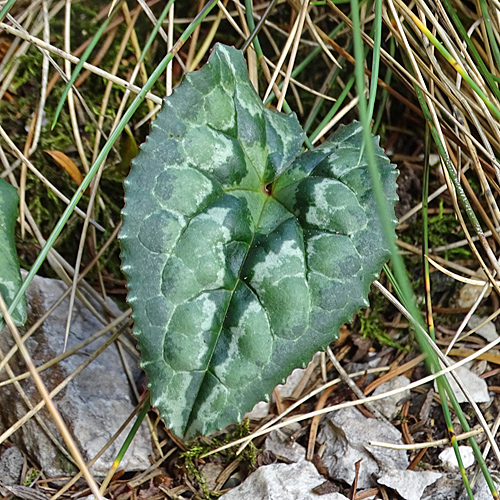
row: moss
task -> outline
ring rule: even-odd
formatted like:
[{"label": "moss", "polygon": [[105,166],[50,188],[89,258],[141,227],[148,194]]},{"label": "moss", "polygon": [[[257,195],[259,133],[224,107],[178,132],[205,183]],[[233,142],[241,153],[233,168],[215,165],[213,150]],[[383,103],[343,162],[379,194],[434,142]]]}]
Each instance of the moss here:
[{"label": "moss", "polygon": [[368,337],[377,340],[379,343],[384,344],[403,350],[405,349],[402,345],[396,342],[385,332],[386,328],[383,324],[382,316],[387,305],[385,298],[380,293],[371,293],[369,297],[370,303],[369,313],[367,317],[362,313],[357,315],[357,326],[359,333],[363,335],[364,338]]},{"label": "moss", "polygon": [[[428,218],[428,236],[430,249],[448,245],[456,241],[463,240],[465,236],[458,221],[453,213],[444,213],[444,205],[443,200],[440,200],[439,211],[437,215]],[[413,245],[417,243],[418,246],[422,241],[422,220],[420,214],[416,221],[407,228],[404,233],[398,236],[403,241]],[[468,246],[464,246],[457,248],[447,250],[441,254],[444,258],[451,261],[455,260],[472,258],[472,254]]]},{"label": "moss", "polygon": [[220,496],[220,494],[216,492],[210,492],[207,485],[207,481],[203,473],[200,472],[198,468],[198,459],[204,454],[211,450],[205,446],[205,447],[195,444],[185,452],[180,453],[180,457],[184,459],[184,465],[187,471],[188,476],[194,478],[198,483],[203,495],[203,500],[214,500]]},{"label": "moss", "polygon": [[[428,230],[429,244],[431,248],[448,245],[454,241],[466,238],[454,214],[445,214],[443,208],[443,201],[440,199],[439,211],[438,215],[429,218]],[[471,252],[468,246],[447,250],[443,254],[444,258],[448,260],[467,259],[471,257]]]},{"label": "moss", "polygon": [[[241,438],[249,436],[251,433],[249,418],[240,423],[234,425],[234,430],[226,434],[223,439],[211,438],[211,446],[201,445],[198,439],[193,442],[188,450],[180,454],[184,461],[184,465],[189,476],[193,478],[197,481],[202,492],[205,500],[213,500],[219,497],[220,494],[208,490],[206,479],[203,474],[199,470],[198,461],[200,457],[214,449],[233,442]],[[242,466],[251,471],[256,470],[257,458],[261,451],[251,441],[240,454],[236,455],[237,448],[230,448],[218,454],[214,454],[213,457],[218,455],[223,457],[225,462],[229,464],[238,457]]]},{"label": "moss", "polygon": [[22,484],[22,486],[28,487],[39,477],[40,473],[36,468],[33,468],[29,469]]},{"label": "moss", "polygon": [[[242,462],[246,465],[249,470],[254,470],[257,462],[257,458],[261,451],[254,444],[252,440],[238,456],[240,457]],[[251,434],[250,423],[250,419],[244,419],[241,423],[237,424],[235,430],[230,434],[226,436],[226,442],[228,443],[248,436]],[[236,450],[230,450],[232,461],[236,458]]]}]

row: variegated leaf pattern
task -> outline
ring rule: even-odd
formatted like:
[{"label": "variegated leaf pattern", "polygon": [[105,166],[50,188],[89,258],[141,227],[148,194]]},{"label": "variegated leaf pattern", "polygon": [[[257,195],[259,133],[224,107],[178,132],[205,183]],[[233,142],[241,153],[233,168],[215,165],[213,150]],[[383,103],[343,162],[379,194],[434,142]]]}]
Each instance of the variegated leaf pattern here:
[{"label": "variegated leaf pattern", "polygon": [[[238,420],[297,367],[307,363],[315,352],[336,338],[340,326],[367,302],[369,287],[389,255],[383,239],[362,143],[362,131],[359,123],[340,128],[324,145],[298,156],[304,137],[295,115],[285,115],[265,108],[249,81],[244,57],[237,49],[217,44],[207,64],[199,71],[187,75],[184,81],[164,103],[126,181],[126,203],[121,234],[123,269],[128,278],[129,294],[142,361],[152,392],[152,401],[174,433],[183,437],[205,434]],[[377,158],[388,204],[394,207],[397,172],[377,145]]]},{"label": "variegated leaf pattern", "polygon": [[[19,197],[15,188],[7,182],[0,178],[0,292],[7,305],[9,307],[22,284],[20,269],[14,238],[15,226],[18,215],[18,211]],[[12,317],[15,323],[19,325],[26,321],[26,303],[24,297],[18,304],[12,313]]]}]

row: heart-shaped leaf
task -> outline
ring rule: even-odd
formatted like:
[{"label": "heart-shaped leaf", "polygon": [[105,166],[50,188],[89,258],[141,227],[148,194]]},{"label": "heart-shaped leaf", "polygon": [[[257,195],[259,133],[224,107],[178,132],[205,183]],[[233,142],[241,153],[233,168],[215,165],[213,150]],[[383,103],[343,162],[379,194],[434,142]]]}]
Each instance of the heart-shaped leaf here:
[{"label": "heart-shaped leaf", "polygon": [[[0,292],[7,305],[10,306],[14,297],[18,291],[22,284],[20,269],[14,238],[15,225],[18,214],[19,197],[15,188],[4,180],[0,178]],[[26,305],[24,297],[12,313],[12,317],[16,324],[23,324],[26,320]]]},{"label": "heart-shaped leaf", "polygon": [[[340,326],[367,302],[369,287],[390,254],[384,242],[363,149],[361,125],[342,127],[320,147],[297,157],[304,137],[295,115],[285,115],[265,108],[250,83],[243,55],[235,49],[218,44],[204,68],[189,75],[166,101],[126,180],[126,203],[121,234],[123,269],[128,277],[129,301],[134,310],[135,330],[142,356],[142,365],[149,378],[153,403],[175,434],[186,437],[209,432],[236,421],[257,402],[265,398],[295,368],[308,362],[314,353],[336,338]],[[395,171],[381,149],[376,146],[379,169],[389,207],[396,201]]]}]

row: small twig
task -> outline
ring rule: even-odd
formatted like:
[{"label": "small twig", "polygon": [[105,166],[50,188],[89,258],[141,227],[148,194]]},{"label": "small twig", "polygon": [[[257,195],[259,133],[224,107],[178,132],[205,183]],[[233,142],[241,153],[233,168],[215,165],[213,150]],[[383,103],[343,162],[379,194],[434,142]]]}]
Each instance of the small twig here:
[{"label": "small twig", "polygon": [[[306,455],[306,460],[310,461],[313,459],[317,433],[321,417],[322,416],[314,416],[311,422],[309,434],[308,445]],[[325,390],[321,395],[315,407],[315,410],[323,409],[330,394],[337,388],[337,385],[332,385]]]},{"label": "small twig", "polygon": [[[432,447],[436,447],[444,445],[450,443],[450,438],[444,438],[439,440],[429,442],[408,444],[404,444],[398,445],[399,444],[388,443],[373,441],[369,441],[367,444],[383,448],[398,450],[413,450],[426,449]],[[456,440],[464,440],[469,438],[484,433],[484,428],[480,428],[469,431],[456,436]]]},{"label": "small twig", "polygon": [[[359,399],[362,400],[366,399],[366,397],[358,386],[354,382],[349,375],[344,369],[333,353],[329,346],[328,346],[326,351],[332,363],[342,379],[346,384]],[[386,423],[390,423],[386,417],[379,412],[371,402],[367,402],[363,404],[377,419]]]},{"label": "small twig", "polygon": [[350,496],[351,500],[354,500],[356,497],[357,487],[359,475],[360,466],[363,459],[359,459],[354,465],[355,469],[355,474],[354,481],[352,485]]}]

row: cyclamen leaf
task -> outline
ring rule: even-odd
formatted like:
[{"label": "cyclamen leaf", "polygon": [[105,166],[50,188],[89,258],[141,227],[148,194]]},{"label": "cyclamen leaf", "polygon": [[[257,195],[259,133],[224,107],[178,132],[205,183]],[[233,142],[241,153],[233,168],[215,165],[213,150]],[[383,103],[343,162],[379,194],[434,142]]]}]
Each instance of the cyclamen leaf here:
[{"label": "cyclamen leaf", "polygon": [[[14,238],[15,225],[18,214],[19,197],[15,188],[4,180],[0,178],[0,292],[7,305],[9,307],[22,284],[19,261],[18,260]],[[26,321],[26,303],[24,297],[12,313],[12,317],[15,323],[19,325]]]},{"label": "cyclamen leaf", "polygon": [[[187,75],[184,81],[164,103],[126,181],[126,203],[121,234],[123,269],[128,277],[129,294],[143,366],[149,378],[153,404],[176,435],[186,437],[219,429],[240,419],[257,402],[265,398],[295,368],[308,362],[313,354],[337,338],[339,329],[361,306],[367,306],[368,289],[390,254],[383,239],[363,148],[361,126],[356,123],[341,128],[318,149],[298,156],[304,136],[295,115],[285,115],[265,108],[248,79],[245,60],[238,50],[217,44],[207,64],[200,71]],[[388,204],[392,211],[396,197],[396,171],[377,144],[377,158]]]}]

